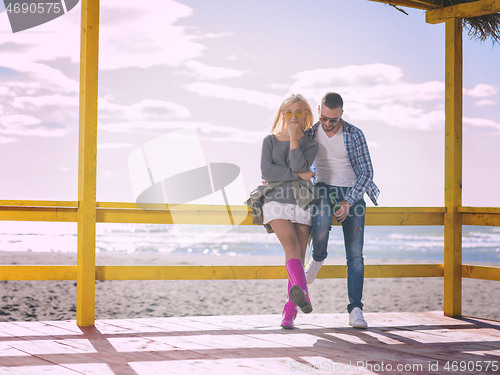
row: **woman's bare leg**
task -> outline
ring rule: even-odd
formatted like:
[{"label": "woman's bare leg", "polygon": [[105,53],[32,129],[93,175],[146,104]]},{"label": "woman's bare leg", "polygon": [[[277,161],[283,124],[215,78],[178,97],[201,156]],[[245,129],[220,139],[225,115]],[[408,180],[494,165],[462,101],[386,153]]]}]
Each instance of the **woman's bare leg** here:
[{"label": "woman's bare leg", "polygon": [[285,263],[291,259],[302,259],[301,254],[301,248],[298,237],[296,231],[295,225],[288,220],[280,219],[275,219],[270,222],[271,226],[278,238],[284,250],[285,254]]},{"label": "woman's bare leg", "polygon": [[[290,282],[289,297],[294,304],[300,307],[304,313],[311,313],[312,307],[307,290],[307,285],[303,265],[303,258],[305,254],[305,246],[307,243],[305,234],[306,232],[305,228],[299,227],[287,220],[281,219],[276,219],[270,222],[271,226],[282,245],[285,252],[285,262]],[[302,254],[301,245],[297,231],[299,231],[304,245],[304,254]]]},{"label": "woman's bare leg", "polygon": [[300,248],[300,258],[304,264],[305,262],[305,257],[308,241],[309,241],[311,226],[303,224],[296,223],[294,224],[295,228],[295,232],[297,236]]}]

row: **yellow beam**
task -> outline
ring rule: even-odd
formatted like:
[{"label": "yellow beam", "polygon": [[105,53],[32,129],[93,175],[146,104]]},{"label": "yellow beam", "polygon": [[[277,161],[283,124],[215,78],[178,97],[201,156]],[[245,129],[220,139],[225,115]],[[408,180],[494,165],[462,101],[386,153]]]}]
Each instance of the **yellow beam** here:
[{"label": "yellow beam", "polygon": [[445,208],[443,207],[370,207],[366,209],[366,225],[394,226],[403,225],[443,225]]},{"label": "yellow beam", "polygon": [[0,207],[4,206],[27,207],[78,207],[78,201],[45,201],[23,200],[0,200]]},{"label": "yellow beam", "polygon": [[486,213],[483,214],[479,213],[462,213],[462,224],[465,225],[489,226],[500,226],[500,214]]},{"label": "yellow beam", "polygon": [[465,225],[494,226],[500,226],[500,208],[494,207],[459,207],[458,212],[462,213],[462,224]]},{"label": "yellow beam", "polygon": [[[228,207],[220,205],[220,206],[183,205],[175,206],[170,205],[168,209],[158,209],[110,208],[99,208],[97,211],[97,221],[111,223],[145,223],[168,224],[195,224],[218,225],[231,225],[228,214]],[[252,225],[252,216],[247,206],[230,206],[230,211],[234,222],[244,225]]]},{"label": "yellow beam", "polygon": [[[103,209],[99,208],[97,211],[97,222],[118,223],[189,224],[228,225],[228,217],[227,210],[223,207],[216,211],[207,212],[202,209],[197,211],[181,210],[174,211],[170,210],[149,210],[127,209]],[[367,208],[366,225],[443,225],[444,219],[444,208],[437,208],[432,211],[426,211],[418,208],[414,211],[403,208],[392,209],[385,211],[378,208]],[[244,208],[241,210],[232,210],[231,212],[235,221],[241,225],[252,225],[252,217],[250,213]]]},{"label": "yellow beam", "polygon": [[[284,266],[96,266],[96,280],[227,280],[284,279],[288,277]],[[365,277],[370,278],[428,277],[443,277],[443,264],[394,264],[392,265],[365,265]],[[324,265],[318,273],[318,278],[346,278],[346,265]]]},{"label": "yellow beam", "polygon": [[[182,205],[178,209],[162,210],[158,210],[123,208],[119,209],[109,208],[98,208],[97,213],[97,222],[118,223],[143,223],[166,224],[197,224],[220,225],[228,225],[228,212],[225,206],[194,206]],[[366,221],[366,225],[443,225],[445,208],[439,207],[371,207],[367,208]],[[251,213],[246,206],[231,206],[231,213],[235,222],[240,223],[240,225],[252,225],[252,219]]]},{"label": "yellow beam", "polygon": [[[100,223],[135,223],[158,224],[173,224],[172,212],[175,213],[175,224],[194,224],[227,225],[227,208],[223,206],[183,205],[173,210],[166,210],[164,204],[152,209],[145,209],[138,207],[136,203],[104,202],[96,202],[97,209],[96,220]],[[27,201],[0,201],[0,220],[13,221],[77,222],[77,202]],[[444,225],[445,207],[367,207],[366,225],[396,226],[403,225]],[[457,207],[457,212],[462,214],[462,225],[479,225],[500,226],[500,208],[494,207]],[[240,225],[252,225],[251,213],[246,206],[231,206],[232,215]]]},{"label": "yellow beam", "polygon": [[458,212],[464,213],[468,213],[475,214],[473,213],[488,214],[500,214],[500,207],[477,207],[463,206],[458,208]]},{"label": "yellow beam", "polygon": [[26,207],[0,206],[0,220],[11,221],[36,221],[59,222],[77,222],[77,208],[55,207]]},{"label": "yellow beam", "polygon": [[448,316],[461,316],[461,301],[462,285],[461,281],[462,261],[462,228],[461,215],[458,209],[462,204],[462,63],[462,24],[460,19],[446,20],[445,83],[445,202],[446,212],[444,216],[444,313]]},{"label": "yellow beam", "polygon": [[418,277],[443,277],[444,273],[444,268],[443,264],[390,264],[388,265],[365,265],[365,278],[395,278]]},{"label": "yellow beam", "polygon": [[431,8],[430,9],[439,7],[440,6],[436,5],[436,0],[411,0],[412,2],[419,3],[423,5],[427,8]]},{"label": "yellow beam", "polygon": [[488,267],[484,266],[466,265],[462,265],[462,277],[467,278],[479,279],[488,280],[500,281],[500,267]]},{"label": "yellow beam", "polygon": [[491,14],[500,12],[500,0],[479,0],[477,1],[469,2],[432,10],[428,10],[426,13],[426,22],[433,24],[441,23],[454,18],[469,18]]},{"label": "yellow beam", "polygon": [[[169,210],[165,209],[165,205],[160,205],[147,209],[139,207],[134,203],[96,202],[96,221],[100,223],[136,223],[159,224],[195,224],[228,225],[228,210],[227,206],[187,205],[171,206]],[[366,219],[366,225],[443,225],[445,208],[441,207],[368,207]],[[3,201],[4,205],[0,205],[0,220],[23,221],[46,221],[77,222],[77,209],[68,207],[66,203],[58,206],[53,202],[46,204],[31,200],[29,207],[21,204],[14,204],[9,201]],[[240,225],[252,225],[251,211],[245,206],[230,206],[231,213],[234,221]]]},{"label": "yellow beam", "polygon": [[[178,210],[185,211],[203,211],[210,214],[212,212],[225,211],[228,207],[224,205],[201,205],[185,204],[173,205],[149,203],[151,204],[141,203],[139,204],[131,202],[96,202],[96,208],[123,209],[152,210],[169,210],[174,211]],[[33,200],[0,200],[0,208],[15,207],[38,208],[48,208],[52,207],[61,208],[78,208],[78,201],[55,201]],[[445,207],[410,207],[378,206],[376,207],[367,207],[367,213],[379,212],[386,213],[445,213]],[[465,212],[486,212],[482,210],[489,210],[488,212],[496,212],[500,213],[500,207],[472,207],[467,206],[459,208]],[[247,214],[251,211],[246,205],[232,205],[228,206],[233,210]]]},{"label": "yellow beam", "polygon": [[96,279],[99,280],[217,280],[240,279],[286,279],[288,276],[284,266],[96,266]]},{"label": "yellow beam", "polygon": [[32,265],[2,265],[0,268],[0,280],[76,280],[77,266],[61,266],[39,265],[34,266]]},{"label": "yellow beam", "polygon": [[427,10],[430,9],[434,9],[436,6],[432,4],[431,3],[430,1],[414,0],[369,0],[371,1],[388,4],[389,5],[402,6],[407,7]]},{"label": "yellow beam", "polygon": [[81,0],[81,44],[80,77],[79,170],[78,191],[78,197],[79,205],[77,217],[78,221],[77,284],[77,322],[78,326],[90,326],[95,324],[95,237],[96,215],[96,169],[97,135],[98,69],[99,14],[99,0]]},{"label": "yellow beam", "polygon": [[[225,206],[196,206],[182,205],[176,209],[164,210],[154,209],[156,210],[127,208],[116,209],[112,208],[97,208],[97,222],[118,223],[192,224],[228,225],[228,214]],[[366,225],[443,225],[445,208],[440,207],[371,207],[367,209]],[[251,213],[246,206],[231,206],[231,212],[235,221],[241,225],[252,225]],[[99,205],[101,207],[112,207],[116,204],[108,203]],[[123,207],[128,207],[124,203]]]},{"label": "yellow beam", "polygon": [[[365,265],[365,278],[391,278],[414,277],[443,277],[443,264],[387,264],[385,265]],[[347,278],[346,266],[336,265],[325,265],[319,270],[317,278]]]},{"label": "yellow beam", "polygon": [[[95,266],[95,280],[242,280],[265,279],[287,279],[287,274],[284,266]],[[25,265],[6,265],[0,267],[0,280],[77,280],[77,266]],[[443,264],[389,264],[387,265],[365,265],[365,278],[433,277],[443,277]],[[324,265],[318,273],[318,278],[346,278],[346,265]]]}]

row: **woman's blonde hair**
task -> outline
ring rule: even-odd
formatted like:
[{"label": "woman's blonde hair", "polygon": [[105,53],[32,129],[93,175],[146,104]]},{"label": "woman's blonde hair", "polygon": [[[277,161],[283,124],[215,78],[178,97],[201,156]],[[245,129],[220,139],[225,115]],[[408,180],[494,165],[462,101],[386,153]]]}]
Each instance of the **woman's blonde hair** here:
[{"label": "woman's blonde hair", "polygon": [[285,109],[294,103],[299,101],[303,103],[305,107],[305,111],[302,123],[302,130],[304,131],[309,128],[313,126],[314,120],[312,111],[310,106],[305,98],[300,94],[291,94],[283,101],[278,110],[275,116],[272,129],[270,134],[275,134],[280,132],[284,128],[285,124],[285,120],[284,115]]}]

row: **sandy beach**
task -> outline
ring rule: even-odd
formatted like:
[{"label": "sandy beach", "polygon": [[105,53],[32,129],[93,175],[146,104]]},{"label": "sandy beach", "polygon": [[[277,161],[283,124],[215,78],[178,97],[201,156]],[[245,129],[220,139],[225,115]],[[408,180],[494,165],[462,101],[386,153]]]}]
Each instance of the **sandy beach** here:
[{"label": "sandy beach", "polygon": [[[96,319],[211,315],[280,314],[286,297],[286,280],[147,281],[96,281]],[[76,281],[0,281],[0,321],[63,320],[76,318]],[[400,278],[396,279],[365,279],[364,296],[365,312],[413,311],[443,311],[443,280],[439,278]],[[97,254],[96,265],[283,265],[283,257],[240,257],[191,255],[127,254]],[[500,320],[500,282],[468,279],[463,279],[463,315]],[[340,313],[346,311],[347,296],[345,279],[319,279],[309,286],[314,313]],[[0,252],[0,265],[34,265],[38,264],[63,265],[76,265],[76,254],[20,252]],[[326,264],[346,264],[342,259],[328,259]],[[366,264],[395,262],[371,262],[367,259]]]}]

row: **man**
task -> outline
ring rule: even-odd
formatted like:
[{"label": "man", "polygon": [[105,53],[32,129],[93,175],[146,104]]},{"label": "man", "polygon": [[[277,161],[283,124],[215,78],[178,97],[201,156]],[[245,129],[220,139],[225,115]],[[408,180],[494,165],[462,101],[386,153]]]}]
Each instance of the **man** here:
[{"label": "man", "polygon": [[339,94],[330,92],[324,96],[319,107],[320,121],[305,133],[318,142],[319,148],[315,163],[316,185],[320,195],[312,226],[312,259],[306,267],[306,278],[308,283],[312,283],[327,256],[327,246],[333,217],[342,224],[347,264],[347,277],[349,324],[355,328],[368,328],[364,319],[362,297],[364,274],[363,248],[366,205],[362,195],[366,192],[376,206],[379,190],[373,181],[373,169],[365,137],[361,130],[342,119],[343,111],[343,100]]}]

